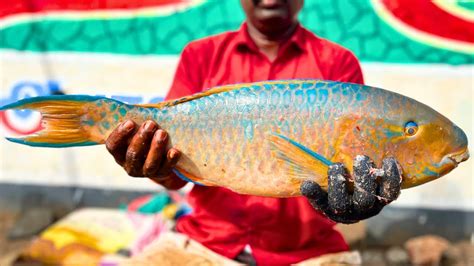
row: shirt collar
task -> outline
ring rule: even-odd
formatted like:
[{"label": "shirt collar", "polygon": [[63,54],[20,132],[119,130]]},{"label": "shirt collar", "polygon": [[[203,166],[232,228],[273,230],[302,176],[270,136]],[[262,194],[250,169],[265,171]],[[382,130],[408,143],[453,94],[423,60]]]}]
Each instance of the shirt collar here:
[{"label": "shirt collar", "polygon": [[[236,49],[243,50],[241,49],[246,49],[255,52],[260,51],[248,33],[248,27],[246,22],[244,22],[239,29],[236,36],[234,40]],[[297,27],[292,35],[289,40],[282,45],[281,50],[286,50],[290,46],[297,48],[298,50],[305,51],[305,43],[304,28],[298,23]]]}]

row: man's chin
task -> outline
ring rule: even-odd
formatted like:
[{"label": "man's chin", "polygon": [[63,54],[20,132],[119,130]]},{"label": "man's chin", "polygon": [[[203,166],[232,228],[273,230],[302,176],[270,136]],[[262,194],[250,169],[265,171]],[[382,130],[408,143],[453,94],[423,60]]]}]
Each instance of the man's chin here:
[{"label": "man's chin", "polygon": [[258,18],[258,29],[263,33],[272,35],[274,34],[278,34],[284,32],[285,32],[291,27],[291,23],[285,16],[285,18],[274,16],[270,17],[260,18]]},{"label": "man's chin", "polygon": [[274,19],[283,20],[287,20],[289,19],[289,15],[288,10],[287,10],[283,8],[269,9],[265,9],[262,8],[255,10],[256,14],[255,12],[256,17],[260,20],[276,20]]}]

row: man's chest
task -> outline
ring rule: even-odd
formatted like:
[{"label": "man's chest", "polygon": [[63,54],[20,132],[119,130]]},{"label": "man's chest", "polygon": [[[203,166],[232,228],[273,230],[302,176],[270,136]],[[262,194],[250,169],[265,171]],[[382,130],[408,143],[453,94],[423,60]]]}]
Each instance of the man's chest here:
[{"label": "man's chest", "polygon": [[325,79],[326,72],[316,58],[306,54],[299,54],[278,58],[272,62],[258,54],[232,54],[210,62],[209,69],[204,75],[202,90],[213,87],[230,84],[243,83],[271,80],[294,79],[304,79],[308,78],[317,79]]}]

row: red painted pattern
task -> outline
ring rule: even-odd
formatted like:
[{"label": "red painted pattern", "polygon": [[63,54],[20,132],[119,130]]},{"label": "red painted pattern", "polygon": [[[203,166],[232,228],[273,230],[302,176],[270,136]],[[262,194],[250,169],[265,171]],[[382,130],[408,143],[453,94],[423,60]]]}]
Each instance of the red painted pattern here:
[{"label": "red painted pattern", "polygon": [[5,111],[0,111],[0,125],[2,125],[9,131],[17,135],[29,135],[34,133],[42,129],[41,120],[42,119],[38,119],[32,126],[26,129],[22,129],[21,127],[16,126],[14,122],[10,120]]},{"label": "red painted pattern", "polygon": [[84,11],[99,10],[122,9],[126,10],[139,8],[172,5],[189,2],[189,0],[91,0],[16,0],[5,0],[0,2],[0,18],[3,18],[12,15],[23,13],[32,13],[52,11]]},{"label": "red painted pattern", "polygon": [[421,31],[429,33],[437,36],[459,41],[474,43],[474,23],[453,15],[439,7],[429,0],[382,0],[383,5],[397,18],[406,24]]}]

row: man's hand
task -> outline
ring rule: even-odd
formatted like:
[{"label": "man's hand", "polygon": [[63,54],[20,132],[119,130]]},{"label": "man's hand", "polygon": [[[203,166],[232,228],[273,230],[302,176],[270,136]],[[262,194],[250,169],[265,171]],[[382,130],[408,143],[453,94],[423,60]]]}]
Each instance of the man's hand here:
[{"label": "man's hand", "polygon": [[180,156],[179,150],[172,148],[168,149],[168,136],[167,132],[161,129],[158,124],[151,120],[147,121],[138,127],[133,121],[128,120],[120,124],[111,134],[106,141],[106,148],[112,155],[117,163],[122,166],[129,175],[135,177],[148,177],[170,189],[176,189],[182,187],[186,182],[175,176],[172,169],[176,164]]},{"label": "man's hand", "polygon": [[387,158],[383,160],[382,170],[376,169],[373,161],[368,156],[357,156],[354,162],[354,192],[350,194],[348,188],[347,171],[341,163],[337,163],[330,166],[328,173],[328,187],[327,192],[323,191],[317,183],[310,181],[305,181],[301,186],[301,191],[304,196],[308,198],[313,207],[321,211],[330,219],[336,222],[348,224],[357,222],[364,219],[371,217],[379,213],[383,207],[393,201],[399,196],[401,187],[401,171],[395,158]]}]

